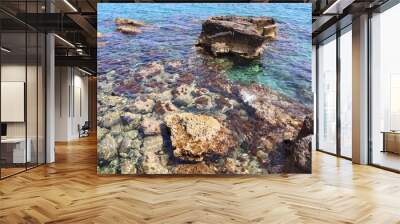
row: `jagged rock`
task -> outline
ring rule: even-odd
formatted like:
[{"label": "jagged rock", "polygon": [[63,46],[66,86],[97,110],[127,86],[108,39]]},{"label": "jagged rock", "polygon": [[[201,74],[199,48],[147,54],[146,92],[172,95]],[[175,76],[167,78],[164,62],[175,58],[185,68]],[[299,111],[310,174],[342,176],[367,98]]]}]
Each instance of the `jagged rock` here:
[{"label": "jagged rock", "polygon": [[135,26],[144,26],[145,24],[143,22],[127,18],[116,18],[115,20],[115,24],[118,26],[124,25]]},{"label": "jagged rock", "polygon": [[[250,85],[239,89],[237,94],[246,106],[251,109],[251,113],[254,113],[257,119],[263,120],[265,125],[269,125],[269,127],[275,127],[276,130],[274,138],[281,140],[286,139],[291,140],[295,138],[298,133],[298,131],[301,127],[304,116],[310,112],[309,109],[297,103],[291,101],[284,96],[278,94],[266,88],[256,85]],[[271,141],[274,145],[277,142]]]},{"label": "jagged rock", "polygon": [[231,148],[235,146],[235,142],[229,130],[221,123],[216,119],[210,116],[202,115],[198,115],[190,113],[180,113],[178,114],[169,114],[165,116],[165,122],[167,127],[170,128],[174,156],[182,160],[197,161],[202,161],[204,156],[209,155],[224,155]]},{"label": "jagged rock", "polygon": [[295,166],[296,166],[302,171],[306,173],[311,173],[311,148],[312,136],[308,136],[295,140],[289,149],[291,152],[291,159],[293,162]]},{"label": "jagged rock", "polygon": [[302,138],[313,134],[313,118],[310,116],[306,116],[304,120],[303,125],[297,137],[298,138]]},{"label": "jagged rock", "polygon": [[262,54],[267,40],[272,38],[276,38],[276,25],[274,20],[270,17],[255,17],[233,16],[215,16],[207,19],[202,26],[202,32],[199,38],[198,45],[209,51],[214,55],[217,56],[221,54],[232,54],[251,59],[258,57]]}]

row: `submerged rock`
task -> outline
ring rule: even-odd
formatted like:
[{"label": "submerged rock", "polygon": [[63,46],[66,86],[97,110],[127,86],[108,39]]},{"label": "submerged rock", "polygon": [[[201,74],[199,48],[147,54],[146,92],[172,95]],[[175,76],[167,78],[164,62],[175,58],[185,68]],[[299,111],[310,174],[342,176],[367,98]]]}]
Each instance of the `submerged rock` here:
[{"label": "submerged rock", "polygon": [[161,133],[160,124],[161,126],[161,121],[158,120],[150,117],[145,117],[142,122],[141,127],[145,136],[154,135],[158,135]]},{"label": "submerged rock", "polygon": [[229,130],[222,125],[218,120],[210,116],[202,115],[198,115],[190,113],[181,113],[179,114],[170,114],[166,115],[165,120],[166,125],[170,130],[174,156],[182,160],[195,161],[202,161],[205,155],[220,156],[226,154],[229,149],[235,146],[235,142]]},{"label": "submerged rock", "polygon": [[198,45],[209,51],[215,56],[223,54],[233,54],[245,58],[252,59],[260,56],[268,39],[276,38],[276,25],[274,19],[270,17],[255,17],[233,16],[214,16],[216,17],[211,17],[204,22],[202,26],[202,32],[199,38]]},{"label": "submerged rock", "polygon": [[202,163],[197,163],[195,164],[185,164],[177,165],[174,170],[174,173],[177,174],[216,174],[216,171],[214,167],[212,166],[207,166],[206,164]]},{"label": "submerged rock", "polygon": [[163,153],[161,153],[163,149],[163,139],[161,135],[157,135],[159,136],[152,136],[144,138],[143,147],[142,149],[143,151],[142,172],[145,174],[166,174],[168,173],[168,169],[166,167],[167,164],[166,155],[159,156]]}]

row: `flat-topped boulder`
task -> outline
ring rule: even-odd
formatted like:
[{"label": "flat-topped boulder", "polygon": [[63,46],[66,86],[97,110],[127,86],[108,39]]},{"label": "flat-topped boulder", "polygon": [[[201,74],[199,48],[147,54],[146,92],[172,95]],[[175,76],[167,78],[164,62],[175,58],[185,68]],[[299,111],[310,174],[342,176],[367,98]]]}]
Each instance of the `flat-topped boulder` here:
[{"label": "flat-topped boulder", "polygon": [[259,57],[263,52],[265,45],[269,39],[276,39],[277,31],[277,27],[274,19],[270,17],[263,17],[265,16],[258,17],[236,16],[215,16],[207,19],[202,26],[202,31],[197,44],[198,46],[202,47],[210,52],[215,56],[230,54],[239,56],[245,58],[251,59]]},{"label": "flat-topped boulder", "polygon": [[145,25],[143,22],[134,20],[133,19],[123,18],[116,18],[115,21],[116,26],[116,31],[126,34],[134,35],[142,33],[142,31],[138,28]]},{"label": "flat-topped boulder", "polygon": [[143,26],[145,25],[144,22],[139,21],[127,18],[116,18],[115,20],[115,24],[118,26],[124,25],[133,26]]}]

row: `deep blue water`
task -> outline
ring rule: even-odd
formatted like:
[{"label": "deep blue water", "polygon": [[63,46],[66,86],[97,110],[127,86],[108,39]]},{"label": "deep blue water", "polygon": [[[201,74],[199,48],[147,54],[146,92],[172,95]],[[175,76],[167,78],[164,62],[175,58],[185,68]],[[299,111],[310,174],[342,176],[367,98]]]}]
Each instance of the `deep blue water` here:
[{"label": "deep blue water", "polygon": [[[225,71],[230,79],[246,83],[255,82],[260,83],[286,95],[301,103],[312,106],[311,75],[311,4],[295,4],[289,3],[271,4],[261,3],[245,4],[241,3],[237,4],[228,3],[218,4],[213,3],[209,4],[200,3],[186,4],[168,4],[164,3],[152,4],[144,3],[140,4],[130,3],[125,4],[117,3],[99,3],[98,8],[98,31],[105,35],[109,35],[112,43],[100,48],[98,52],[98,69],[100,74],[112,69],[121,70],[122,67],[133,68],[141,64],[160,60],[187,59],[194,58],[198,52],[193,47],[201,31],[201,23],[210,16],[221,15],[270,16],[276,20],[278,25],[278,37],[276,41],[271,41],[261,58],[249,64],[230,64]],[[117,17],[130,18],[142,21],[152,26],[144,28],[144,33],[137,35],[124,35],[115,32],[114,19]],[[227,62],[221,58],[222,63]]]}]

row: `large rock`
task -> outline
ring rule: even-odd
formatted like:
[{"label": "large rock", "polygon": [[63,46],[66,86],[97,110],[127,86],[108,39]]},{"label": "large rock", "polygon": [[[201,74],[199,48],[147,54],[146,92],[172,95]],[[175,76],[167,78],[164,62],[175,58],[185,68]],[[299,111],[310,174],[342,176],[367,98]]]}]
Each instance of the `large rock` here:
[{"label": "large rock", "polygon": [[138,27],[146,25],[142,22],[131,19],[123,18],[116,18],[115,21],[116,26],[117,26],[116,30],[124,34],[129,34],[133,35],[142,33],[142,32]]},{"label": "large rock", "polygon": [[127,18],[116,18],[115,20],[115,24],[118,26],[124,25],[135,26],[144,26],[145,24],[143,22]]},{"label": "large rock", "polygon": [[133,35],[142,33],[142,31],[138,28],[133,26],[129,26],[123,25],[125,26],[118,26],[116,29],[117,31],[122,33],[124,34],[128,34]]},{"label": "large rock", "polygon": [[270,17],[254,17],[232,16],[214,16],[216,17],[211,17],[202,24],[202,32],[198,42],[198,46],[201,46],[216,56],[222,54],[232,54],[251,59],[258,57],[262,54],[265,45],[268,39],[276,38],[276,25],[274,19]]},{"label": "large rock", "polygon": [[174,156],[182,160],[195,161],[202,161],[205,155],[225,155],[229,149],[235,146],[235,142],[229,130],[216,119],[210,116],[202,115],[198,115],[190,113],[180,113],[178,114],[170,114],[166,115],[165,120],[166,126],[170,128]]}]

